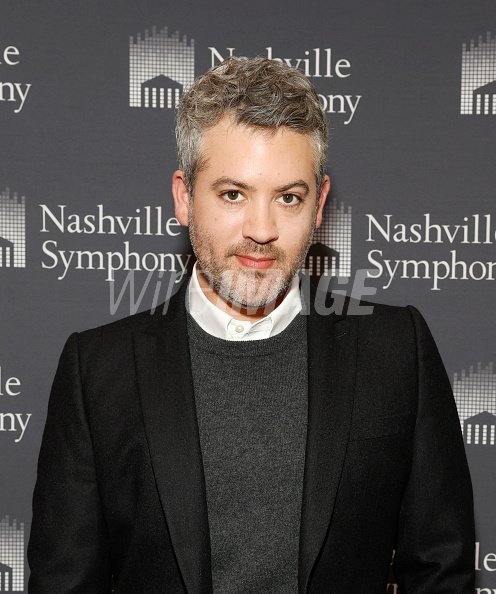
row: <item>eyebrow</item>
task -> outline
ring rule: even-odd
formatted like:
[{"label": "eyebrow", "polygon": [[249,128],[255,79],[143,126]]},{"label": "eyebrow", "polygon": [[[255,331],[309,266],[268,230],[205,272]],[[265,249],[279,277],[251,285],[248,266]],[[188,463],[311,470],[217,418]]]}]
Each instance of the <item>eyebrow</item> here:
[{"label": "eyebrow", "polygon": [[[239,188],[243,189],[247,191],[255,191],[255,188],[252,186],[243,182],[227,177],[220,177],[211,184],[210,189],[215,190],[222,186],[235,186]],[[294,181],[277,188],[276,187],[274,191],[277,193],[283,193],[290,189],[298,187],[304,189],[304,195],[307,195],[309,193],[310,189],[307,183],[303,179],[299,179]]]}]

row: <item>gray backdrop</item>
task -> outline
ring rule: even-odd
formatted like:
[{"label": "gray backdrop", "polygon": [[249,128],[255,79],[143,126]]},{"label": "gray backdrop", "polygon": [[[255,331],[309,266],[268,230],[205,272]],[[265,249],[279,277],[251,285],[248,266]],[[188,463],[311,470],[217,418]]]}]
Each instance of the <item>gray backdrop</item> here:
[{"label": "gray backdrop", "polygon": [[[0,563],[13,568],[13,591],[25,591],[28,572],[24,559],[30,524],[32,490],[50,386],[63,342],[71,332],[99,325],[162,300],[184,265],[192,265],[187,235],[174,223],[169,179],[176,166],[173,132],[175,100],[195,76],[231,53],[240,56],[262,55],[284,59],[307,73],[318,89],[332,129],[328,166],[334,185],[326,223],[316,242],[329,273],[342,277],[342,288],[350,292],[359,270],[369,270],[365,285],[377,289],[372,299],[389,303],[416,305],[428,320],[453,383],[474,483],[478,534],[475,555],[479,593],[496,594],[496,444],[496,360],[494,304],[496,271],[495,146],[496,114],[496,6],[492,1],[374,2],[339,0],[301,3],[253,0],[240,4],[149,1],[98,2],[23,2],[2,0],[0,14]],[[136,270],[132,290],[127,268]],[[326,245],[336,257],[325,261]]]}]

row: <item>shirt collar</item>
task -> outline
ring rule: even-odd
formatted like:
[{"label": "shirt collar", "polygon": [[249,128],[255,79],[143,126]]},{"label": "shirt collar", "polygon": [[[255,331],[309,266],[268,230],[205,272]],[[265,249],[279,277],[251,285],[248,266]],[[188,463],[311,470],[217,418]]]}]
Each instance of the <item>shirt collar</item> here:
[{"label": "shirt collar", "polygon": [[223,311],[208,300],[200,286],[197,276],[197,265],[195,262],[188,286],[187,297],[187,305],[189,313],[202,329],[215,337],[227,340],[256,340],[276,335],[284,330],[301,310],[302,306],[299,285],[299,278],[297,273],[293,278],[285,298],[269,315],[253,323],[242,320],[237,320]]}]

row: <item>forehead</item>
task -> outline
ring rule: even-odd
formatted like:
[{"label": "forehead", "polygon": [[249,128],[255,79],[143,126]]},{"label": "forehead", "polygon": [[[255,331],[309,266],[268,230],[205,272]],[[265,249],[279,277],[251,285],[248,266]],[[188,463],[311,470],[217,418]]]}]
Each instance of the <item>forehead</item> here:
[{"label": "forehead", "polygon": [[238,176],[242,175],[253,177],[269,176],[272,178],[294,176],[311,179],[314,175],[315,152],[312,135],[300,133],[285,126],[281,126],[275,129],[259,128],[236,123],[229,117],[225,116],[216,125],[209,128],[203,133],[201,145],[202,160],[204,164],[202,172],[216,174],[232,175],[235,171]]}]

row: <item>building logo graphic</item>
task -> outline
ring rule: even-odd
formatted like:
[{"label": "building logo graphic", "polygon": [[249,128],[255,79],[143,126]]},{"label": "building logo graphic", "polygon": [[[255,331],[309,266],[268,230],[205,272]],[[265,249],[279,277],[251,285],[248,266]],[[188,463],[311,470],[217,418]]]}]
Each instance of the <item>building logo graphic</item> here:
[{"label": "building logo graphic", "polygon": [[496,115],[496,36],[492,37],[489,31],[485,39],[480,35],[477,40],[472,39],[469,44],[464,43],[462,47],[461,88],[461,114]]},{"label": "building logo graphic", "polygon": [[0,522],[0,592],[24,592],[24,523],[18,523],[15,519],[10,520],[9,516],[5,516]]},{"label": "building logo graphic", "polygon": [[15,192],[11,194],[8,188],[0,193],[0,267],[8,268],[19,267],[25,267],[26,263],[25,236],[25,198],[18,196]]},{"label": "building logo graphic", "polygon": [[472,365],[467,373],[464,369],[461,374],[455,373],[453,380],[453,390],[462,428],[465,443],[469,445],[496,446],[496,374],[493,368],[493,363],[489,363],[484,367],[479,362],[475,369]]},{"label": "building logo graphic", "polygon": [[195,51],[193,38],[189,42],[185,34],[181,38],[178,31],[169,35],[167,27],[159,30],[154,26],[151,31],[145,30],[144,37],[139,32],[135,38],[131,35],[129,44],[130,88],[129,106],[134,107],[169,109],[176,107],[182,94],[188,90],[194,81],[194,61]]},{"label": "building logo graphic", "polygon": [[352,213],[351,206],[346,207],[342,201],[339,206],[333,201],[325,211],[322,223],[319,229],[315,230],[312,244],[307,254],[304,267],[311,277],[318,279],[322,276],[339,277],[351,277],[351,247]]}]

